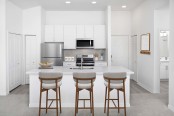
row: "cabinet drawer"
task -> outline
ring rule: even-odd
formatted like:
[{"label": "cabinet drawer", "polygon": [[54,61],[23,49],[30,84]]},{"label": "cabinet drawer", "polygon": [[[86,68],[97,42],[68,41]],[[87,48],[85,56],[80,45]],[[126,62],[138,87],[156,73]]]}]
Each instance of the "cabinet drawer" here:
[{"label": "cabinet drawer", "polygon": [[66,67],[75,67],[76,66],[76,62],[63,62],[63,66]]},{"label": "cabinet drawer", "polygon": [[95,62],[95,66],[107,66],[107,62]]}]

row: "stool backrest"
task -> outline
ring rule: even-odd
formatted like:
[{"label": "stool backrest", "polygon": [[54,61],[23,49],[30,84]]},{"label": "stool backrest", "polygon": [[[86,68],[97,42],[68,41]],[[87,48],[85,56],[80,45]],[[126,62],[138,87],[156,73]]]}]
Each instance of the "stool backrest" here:
[{"label": "stool backrest", "polygon": [[40,79],[42,83],[49,84],[55,83],[56,81],[59,82],[62,80],[62,73],[56,73],[44,72],[40,72],[39,75],[39,79]]},{"label": "stool backrest", "polygon": [[123,83],[123,82],[126,78],[126,73],[124,72],[114,73],[116,72],[108,72],[103,74],[105,82],[106,81],[112,83]]},{"label": "stool backrest", "polygon": [[79,81],[78,82],[78,83],[85,84],[90,83],[95,81],[96,77],[96,73],[93,72],[89,73],[75,73],[77,72],[73,73],[73,77],[75,82]]}]

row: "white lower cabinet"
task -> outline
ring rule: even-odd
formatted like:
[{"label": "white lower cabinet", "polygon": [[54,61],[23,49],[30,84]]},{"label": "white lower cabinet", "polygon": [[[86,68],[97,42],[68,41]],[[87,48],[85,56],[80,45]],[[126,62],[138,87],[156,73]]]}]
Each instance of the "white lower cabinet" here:
[{"label": "white lower cabinet", "polygon": [[76,62],[65,61],[64,63],[63,61],[63,67],[75,67],[76,66]]},{"label": "white lower cabinet", "polygon": [[161,62],[160,65],[160,79],[169,79],[169,72],[168,68],[169,64],[168,62]]},{"label": "white lower cabinet", "polygon": [[101,61],[95,61],[95,66],[100,67],[101,67],[104,66],[102,67],[107,66],[107,62]]},{"label": "white lower cabinet", "polygon": [[8,47],[9,45],[8,52],[8,56],[9,72],[9,89],[10,91],[22,84],[22,35],[14,34],[9,33],[8,36]]}]

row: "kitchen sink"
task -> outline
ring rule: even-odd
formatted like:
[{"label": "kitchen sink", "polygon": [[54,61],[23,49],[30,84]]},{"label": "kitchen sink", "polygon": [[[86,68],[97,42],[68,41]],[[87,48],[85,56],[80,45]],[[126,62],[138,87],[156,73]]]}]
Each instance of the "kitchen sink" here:
[{"label": "kitchen sink", "polygon": [[[95,69],[92,67],[83,67],[82,70],[87,69]],[[69,68],[72,69],[80,69],[81,71],[81,68],[80,67],[76,67],[74,68]]]}]

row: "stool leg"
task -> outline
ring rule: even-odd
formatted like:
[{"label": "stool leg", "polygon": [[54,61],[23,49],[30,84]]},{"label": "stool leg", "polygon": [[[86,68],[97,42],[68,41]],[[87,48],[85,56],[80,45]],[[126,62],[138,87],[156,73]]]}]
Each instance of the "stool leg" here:
[{"label": "stool leg", "polygon": [[125,90],[125,88],[123,92],[124,96],[124,110],[125,116],[126,116],[126,99]]},{"label": "stool leg", "polygon": [[77,96],[77,114],[78,112],[79,100],[79,91],[76,93],[78,93]]},{"label": "stool leg", "polygon": [[48,107],[47,109],[48,105],[48,89],[46,92],[46,114],[48,109]]},{"label": "stool leg", "polygon": [[110,87],[108,87],[108,105],[107,109],[108,107],[107,112],[107,116],[109,116],[109,108],[110,96]]},{"label": "stool leg", "polygon": [[60,113],[62,113],[61,102],[61,95],[60,86],[59,88],[59,101],[60,109]]},{"label": "stool leg", "polygon": [[39,116],[40,116],[41,112],[41,105],[42,93],[42,81],[41,83],[40,90],[40,94],[39,107]]},{"label": "stool leg", "polygon": [[75,116],[76,116],[77,112],[77,89],[76,87],[75,99]]},{"label": "stool leg", "polygon": [[93,87],[92,89],[92,116],[94,116],[94,98],[93,91]]},{"label": "stool leg", "polygon": [[90,111],[92,114],[92,103],[91,94],[91,90],[89,91],[90,95]]},{"label": "stool leg", "polygon": [[120,109],[119,102],[119,90],[117,90],[117,94],[118,102],[118,113],[120,113]]},{"label": "stool leg", "polygon": [[56,112],[57,116],[58,116],[58,89],[56,85]]},{"label": "stool leg", "polygon": [[104,113],[106,113],[106,103],[107,99],[106,101],[107,97],[107,88],[106,86],[105,93],[105,98],[104,109]]}]

